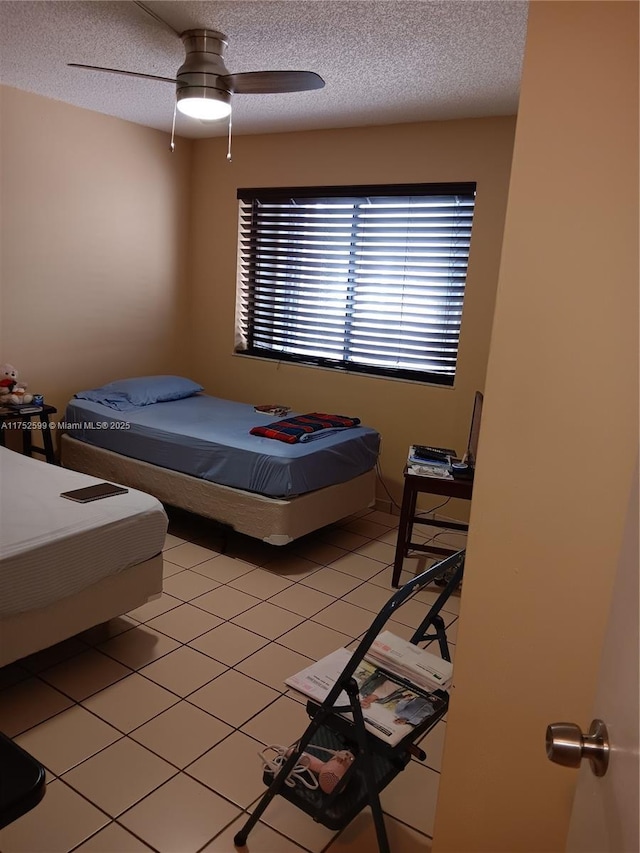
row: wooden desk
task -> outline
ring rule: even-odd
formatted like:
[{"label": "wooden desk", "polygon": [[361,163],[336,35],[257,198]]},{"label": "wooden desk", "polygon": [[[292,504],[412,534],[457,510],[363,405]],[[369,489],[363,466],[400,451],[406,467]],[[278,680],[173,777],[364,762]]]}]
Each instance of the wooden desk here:
[{"label": "wooden desk", "polygon": [[[0,446],[5,446],[5,433],[10,430],[22,432],[23,454],[30,456],[34,453],[43,454],[48,463],[55,464],[55,459],[49,415],[57,413],[57,408],[44,404],[39,412],[25,413],[11,410],[0,412]],[[43,448],[32,445],[32,434],[35,430],[42,434]],[[39,419],[39,423],[33,423],[35,419]]]},{"label": "wooden desk", "polygon": [[392,587],[398,587],[404,559],[410,550],[436,554],[445,556],[454,553],[459,549],[446,548],[430,544],[415,543],[411,541],[414,524],[423,524],[467,532],[468,528],[466,523],[446,521],[416,516],[416,503],[419,492],[467,500],[471,500],[473,488],[473,480],[432,477],[410,474],[405,467],[404,476],[404,487],[397,542],[392,579]]}]

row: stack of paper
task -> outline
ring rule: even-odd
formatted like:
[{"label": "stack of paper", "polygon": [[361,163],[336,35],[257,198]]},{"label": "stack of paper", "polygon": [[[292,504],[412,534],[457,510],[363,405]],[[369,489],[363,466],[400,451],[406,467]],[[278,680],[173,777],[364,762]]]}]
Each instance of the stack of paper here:
[{"label": "stack of paper", "polygon": [[407,472],[410,474],[430,477],[445,478],[453,478],[448,464],[443,464],[435,462],[428,462],[413,460],[410,457],[407,462]]},{"label": "stack of paper", "polygon": [[399,676],[426,690],[431,690],[439,688],[446,689],[450,686],[453,669],[452,664],[418,646],[403,639],[388,631],[384,631],[375,639],[365,657],[391,673]]},{"label": "stack of paper", "polygon": [[[427,725],[429,720],[437,721],[447,709],[447,698],[440,690],[426,689],[418,686],[410,680],[394,675],[386,665],[383,671],[366,654],[353,674],[360,690],[359,697],[366,730],[393,746],[407,736],[411,736],[415,727],[419,725]],[[345,648],[341,648],[284,681],[287,685],[321,703],[322,703],[352,657],[352,653]],[[348,695],[343,690],[334,704],[340,708],[341,715],[352,721],[352,713],[344,708],[351,704]]]}]

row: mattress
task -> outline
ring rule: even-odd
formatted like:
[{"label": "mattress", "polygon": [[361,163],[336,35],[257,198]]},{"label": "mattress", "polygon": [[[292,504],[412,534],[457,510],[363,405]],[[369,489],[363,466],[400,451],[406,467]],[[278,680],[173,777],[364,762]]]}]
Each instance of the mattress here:
[{"label": "mattress", "polygon": [[61,492],[97,483],[99,479],[40,462],[0,446],[0,617],[44,607],[76,593],[108,576],[121,572],[160,553],[163,547],[167,526],[167,517],[159,501],[147,494],[132,490],[125,494],[83,504],[61,498]]},{"label": "mattress", "polygon": [[374,429],[362,426],[327,433],[310,442],[292,444],[248,434],[252,427],[269,423],[274,420],[273,416],[257,413],[251,405],[220,399],[202,393],[185,399],[143,406],[133,411],[118,412],[102,404],[75,398],[68,405],[65,417],[65,431],[75,439],[136,459],[223,485],[275,498],[289,498],[350,480],[374,468],[379,450],[380,436]]},{"label": "mattress", "polygon": [[240,533],[260,539],[272,545],[281,546],[363,509],[374,505],[376,474],[374,469],[343,483],[330,486],[289,499],[273,498],[217,484],[185,474],[126,457],[108,450],[90,445],[63,433],[61,440],[61,456],[63,465],[74,470],[93,474],[152,494],[164,503],[216,520]]}]

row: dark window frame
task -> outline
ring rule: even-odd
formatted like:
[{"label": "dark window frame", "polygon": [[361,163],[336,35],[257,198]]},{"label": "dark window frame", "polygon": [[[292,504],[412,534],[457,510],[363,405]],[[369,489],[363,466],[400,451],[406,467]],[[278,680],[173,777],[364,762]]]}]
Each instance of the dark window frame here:
[{"label": "dark window frame", "polygon": [[[475,202],[476,182],[450,183],[256,188],[238,188],[239,220],[238,310],[236,317],[236,354],[356,373],[451,386],[455,380]],[[317,256],[317,230],[341,232],[332,213],[305,213],[311,222],[301,220],[297,204],[302,211],[306,202],[352,205],[351,221],[340,236],[346,240],[350,231],[350,247],[333,254],[326,234],[321,241],[328,253]],[[372,204],[396,204],[401,197],[407,200],[401,223],[405,229],[405,238],[395,236],[393,213],[376,214]],[[376,310],[382,310],[380,302],[394,293],[399,296],[392,311],[402,306],[400,320],[391,321],[391,332],[379,322]],[[327,297],[325,315],[317,297],[319,274],[329,290],[333,263],[340,267],[340,281]],[[380,362],[391,358],[429,362],[432,369],[366,363],[366,358],[376,356]],[[442,211],[433,225],[424,212],[408,199],[430,199]],[[331,341],[331,356],[284,350],[277,340],[286,340],[290,349],[324,348],[317,340]],[[380,242],[387,245],[396,240],[383,261],[368,261],[365,256]],[[345,304],[332,321],[329,309],[333,297]],[[371,236],[376,215],[388,233]],[[299,218],[285,220],[293,223],[286,232],[277,216]],[[415,308],[428,301],[430,318]],[[369,234],[364,233],[360,220],[369,216]],[[418,209],[422,214],[421,225],[409,224],[412,214],[419,220]],[[443,249],[438,227],[450,242]],[[354,362],[354,338],[361,349]],[[317,336],[312,344],[305,340],[310,331]],[[404,294],[406,276],[412,278],[407,284],[410,295]],[[338,348],[351,348],[337,358]],[[411,256],[409,249],[424,246]],[[386,276],[393,284],[379,283]],[[403,285],[396,283],[401,270]],[[396,248],[404,238],[404,250]],[[286,327],[288,314],[295,315]],[[348,334],[355,323],[358,331]]]}]

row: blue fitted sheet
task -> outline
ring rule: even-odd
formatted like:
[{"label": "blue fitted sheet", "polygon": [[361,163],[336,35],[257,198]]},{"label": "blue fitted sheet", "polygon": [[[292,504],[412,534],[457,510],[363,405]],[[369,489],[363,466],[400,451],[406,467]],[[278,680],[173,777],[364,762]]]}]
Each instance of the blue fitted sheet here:
[{"label": "blue fitted sheet", "polygon": [[[254,426],[268,424],[278,419],[270,415],[256,413],[252,405],[230,401],[202,394],[180,400],[153,404],[122,413],[88,400],[74,398],[68,404],[65,417],[65,431],[78,440],[130,457],[217,483],[273,497],[290,497],[349,480],[373,468],[378,457],[380,436],[374,429],[362,426],[334,432],[309,443],[287,444],[277,440],[250,435],[249,430]],[[128,429],[117,428],[117,424],[128,425]]]}]

